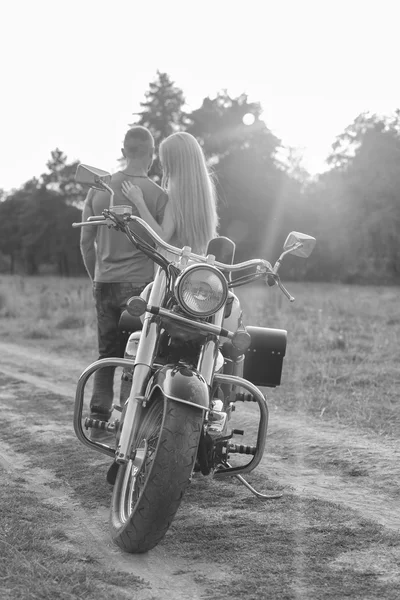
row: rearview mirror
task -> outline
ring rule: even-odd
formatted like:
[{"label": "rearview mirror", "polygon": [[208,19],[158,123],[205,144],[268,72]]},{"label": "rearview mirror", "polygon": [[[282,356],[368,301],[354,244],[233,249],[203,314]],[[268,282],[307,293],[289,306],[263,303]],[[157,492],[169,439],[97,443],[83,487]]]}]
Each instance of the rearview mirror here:
[{"label": "rearview mirror", "polygon": [[[311,254],[315,246],[316,242],[315,238],[306,234],[301,233],[292,231],[288,236],[284,244],[284,250],[287,251],[296,256],[304,258],[308,258]],[[302,244],[297,248],[294,247],[298,244]]]},{"label": "rearview mirror", "polygon": [[[111,180],[111,174],[106,171],[93,167],[83,164],[79,164],[75,176],[75,182],[92,187],[99,190],[104,190],[110,184]],[[105,186],[101,184],[105,183]]]}]

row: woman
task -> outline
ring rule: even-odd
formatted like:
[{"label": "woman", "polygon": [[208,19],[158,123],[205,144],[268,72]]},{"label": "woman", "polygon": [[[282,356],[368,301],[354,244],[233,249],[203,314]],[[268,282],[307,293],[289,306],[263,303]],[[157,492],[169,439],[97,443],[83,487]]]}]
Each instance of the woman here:
[{"label": "woman", "polygon": [[218,219],[216,207],[216,191],[208,170],[203,152],[198,142],[191,134],[184,132],[179,132],[171,135],[160,144],[160,159],[163,170],[162,187],[166,189],[168,196],[168,201],[161,225],[153,218],[146,205],[140,188],[128,181],[124,181],[121,186],[122,192],[137,208],[142,219],[147,222],[162,239],[177,247],[190,246],[193,252],[200,254],[205,254],[208,242],[215,237],[218,224]]}]

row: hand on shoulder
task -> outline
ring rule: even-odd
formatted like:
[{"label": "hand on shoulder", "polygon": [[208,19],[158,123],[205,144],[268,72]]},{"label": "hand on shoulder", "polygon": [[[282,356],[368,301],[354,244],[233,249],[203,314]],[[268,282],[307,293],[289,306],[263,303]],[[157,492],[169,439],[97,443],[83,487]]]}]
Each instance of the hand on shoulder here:
[{"label": "hand on shoulder", "polygon": [[144,203],[144,198],[142,190],[139,186],[133,184],[129,181],[123,181],[121,185],[121,189],[125,197],[137,206],[138,206]]}]

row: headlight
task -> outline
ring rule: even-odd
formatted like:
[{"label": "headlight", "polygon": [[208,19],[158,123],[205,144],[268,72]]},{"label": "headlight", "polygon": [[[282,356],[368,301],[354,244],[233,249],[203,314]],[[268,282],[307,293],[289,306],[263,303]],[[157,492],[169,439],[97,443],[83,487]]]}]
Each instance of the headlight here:
[{"label": "headlight", "polygon": [[210,265],[197,265],[188,266],[178,277],[175,284],[175,295],[182,309],[193,316],[200,317],[208,317],[215,313],[225,304],[228,294],[228,285],[224,276],[217,268]]}]

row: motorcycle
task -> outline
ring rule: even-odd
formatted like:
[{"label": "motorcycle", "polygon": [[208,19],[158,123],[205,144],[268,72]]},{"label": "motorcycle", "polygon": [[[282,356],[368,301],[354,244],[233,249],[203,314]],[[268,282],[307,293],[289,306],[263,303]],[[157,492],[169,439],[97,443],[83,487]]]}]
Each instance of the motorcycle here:
[{"label": "motorcycle", "polygon": [[[308,258],[316,243],[315,237],[292,231],[285,241],[283,252],[273,267],[267,260],[256,259],[234,264],[235,244],[226,237],[218,237],[210,242],[206,256],[197,255],[188,247],[178,248],[166,243],[140,218],[132,215],[132,206],[114,204],[114,193],[110,186],[110,173],[80,163],[77,170],[76,181],[110,193],[110,206],[99,216],[89,217],[86,222],[74,223],[74,227],[108,227],[117,229],[157,265],[154,280],[138,297],[129,298],[119,326],[128,336],[124,358],[115,357],[98,360],[87,367],[78,380],[74,411],[74,429],[79,440],[90,448],[113,458],[113,486],[109,524],[112,538],[123,550],[132,553],[143,553],[153,548],[163,539],[179,508],[183,495],[195,473],[216,478],[235,477],[261,500],[277,499],[281,494],[263,494],[254,489],[243,476],[257,467],[263,457],[268,425],[268,404],[259,387],[275,387],[280,385],[287,338],[286,330],[244,325],[239,301],[232,289],[260,279],[271,285],[277,285],[290,302],[295,300],[282,284],[278,273],[283,257],[288,254]],[[112,406],[117,417],[107,422],[83,417],[85,386],[95,371],[105,367],[122,367],[121,402]],[[258,408],[258,427],[255,445],[237,443],[245,431],[229,427],[237,403],[254,403]],[[114,443],[110,444],[90,439],[87,431],[101,427],[113,435]],[[233,465],[235,457],[242,459]]]}]

